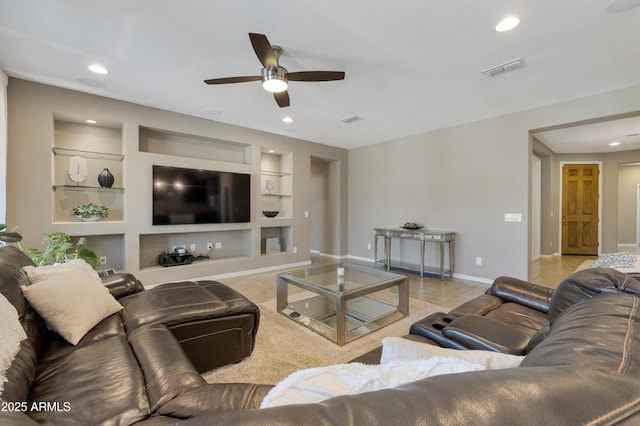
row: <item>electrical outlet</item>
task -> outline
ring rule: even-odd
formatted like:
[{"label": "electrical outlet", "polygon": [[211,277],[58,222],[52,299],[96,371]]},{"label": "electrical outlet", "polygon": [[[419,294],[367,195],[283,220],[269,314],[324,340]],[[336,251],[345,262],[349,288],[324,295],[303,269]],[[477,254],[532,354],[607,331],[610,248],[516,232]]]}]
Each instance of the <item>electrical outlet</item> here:
[{"label": "electrical outlet", "polygon": [[293,247],[293,252],[295,255],[298,251],[298,248],[297,247]]},{"label": "electrical outlet", "polygon": [[476,265],[481,266],[482,264],[482,257],[476,257],[475,262],[476,260]]},{"label": "electrical outlet", "polygon": [[212,242],[208,242],[207,245],[207,249],[210,250],[213,248],[213,244]]},{"label": "electrical outlet", "polygon": [[371,250],[371,244],[369,244],[371,243],[367,244],[367,250]]},{"label": "electrical outlet", "polygon": [[215,242],[215,248],[217,249],[221,249],[222,247],[222,242]]},{"label": "electrical outlet", "polygon": [[196,244],[192,243],[190,245],[190,250],[191,252],[195,252],[196,248]]},{"label": "electrical outlet", "polygon": [[100,256],[99,259],[99,265],[106,265],[107,263],[107,257],[105,256]]}]

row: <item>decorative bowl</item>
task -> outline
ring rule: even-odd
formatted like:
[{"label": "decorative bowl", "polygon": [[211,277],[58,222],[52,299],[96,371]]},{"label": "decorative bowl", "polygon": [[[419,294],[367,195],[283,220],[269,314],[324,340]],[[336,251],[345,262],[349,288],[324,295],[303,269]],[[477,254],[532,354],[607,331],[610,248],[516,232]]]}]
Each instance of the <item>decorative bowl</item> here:
[{"label": "decorative bowl", "polygon": [[409,222],[402,225],[401,224],[401,228],[409,230],[418,230],[423,228],[423,225],[411,222]]},{"label": "decorative bowl", "polygon": [[263,215],[269,218],[272,218],[277,216],[279,212],[280,211],[262,211]]}]

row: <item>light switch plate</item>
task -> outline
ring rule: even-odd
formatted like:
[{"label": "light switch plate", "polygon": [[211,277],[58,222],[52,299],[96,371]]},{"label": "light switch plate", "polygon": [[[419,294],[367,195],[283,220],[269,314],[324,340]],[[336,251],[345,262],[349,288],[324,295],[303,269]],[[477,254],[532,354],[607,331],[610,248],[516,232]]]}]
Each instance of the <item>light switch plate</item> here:
[{"label": "light switch plate", "polygon": [[521,222],[522,220],[522,214],[520,213],[505,213],[504,218],[505,222]]}]

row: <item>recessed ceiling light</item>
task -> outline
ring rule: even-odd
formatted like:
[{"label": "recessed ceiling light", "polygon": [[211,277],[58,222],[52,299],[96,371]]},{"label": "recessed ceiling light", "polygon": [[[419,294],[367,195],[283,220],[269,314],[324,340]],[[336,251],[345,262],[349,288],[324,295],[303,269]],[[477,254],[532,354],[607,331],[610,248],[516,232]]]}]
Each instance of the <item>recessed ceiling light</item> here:
[{"label": "recessed ceiling light", "polygon": [[609,143],[609,146],[617,146],[621,144],[620,142],[616,141]]},{"label": "recessed ceiling light", "polygon": [[516,27],[520,22],[519,18],[512,16],[508,16],[510,17],[507,17],[502,20],[496,25],[495,30],[499,32],[505,32],[510,30]]},{"label": "recessed ceiling light", "polygon": [[276,152],[272,149],[269,149],[268,152],[269,153],[273,153]]},{"label": "recessed ceiling light", "polygon": [[290,124],[288,123],[293,123],[293,121],[294,121],[292,117],[287,116],[283,118],[282,117],[282,121],[285,123]]},{"label": "recessed ceiling light", "polygon": [[91,124],[95,124],[97,123],[96,120],[88,119],[87,118],[86,123]]},{"label": "recessed ceiling light", "polygon": [[90,70],[95,73],[105,75],[103,74],[108,74],[109,72],[104,66],[97,64],[93,64],[88,66],[89,70]]}]

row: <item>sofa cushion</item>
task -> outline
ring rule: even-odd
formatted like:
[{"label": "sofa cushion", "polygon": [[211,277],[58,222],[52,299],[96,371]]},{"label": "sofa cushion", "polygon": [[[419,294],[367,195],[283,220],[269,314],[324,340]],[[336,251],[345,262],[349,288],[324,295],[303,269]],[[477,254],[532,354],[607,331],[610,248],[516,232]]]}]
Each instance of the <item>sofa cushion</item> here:
[{"label": "sofa cushion", "polygon": [[603,369],[611,373],[624,374],[635,358],[635,354],[640,353],[640,341],[637,328],[640,315],[640,297],[634,297],[621,293],[603,293],[565,309],[552,325],[545,338],[527,355],[522,364],[523,367],[544,366],[587,366],[591,369]]},{"label": "sofa cushion", "polygon": [[108,316],[121,310],[122,306],[117,302],[102,283],[96,272],[85,261],[79,260],[56,266],[35,267],[29,266],[24,268],[32,284],[22,287],[23,293],[30,303],[55,331],[65,338],[71,344],[77,344],[84,335],[99,322]]},{"label": "sofa cushion", "polygon": [[640,281],[631,276],[615,270],[606,268],[590,268],[576,272],[565,279],[558,285],[551,299],[549,313],[549,322],[551,323],[567,308],[575,304],[586,300],[598,294],[603,293],[626,292],[632,294],[640,294]]},{"label": "sofa cushion", "polygon": [[118,335],[81,347],[77,347],[72,352],[54,359],[40,362],[29,398],[31,402],[43,402],[59,403],[61,410],[31,411],[30,416],[40,423],[73,425],[122,424],[130,424],[147,417],[150,413],[144,379],[136,358],[124,336]]},{"label": "sofa cushion", "polygon": [[21,285],[28,285],[28,280],[21,267],[33,265],[30,259],[21,251],[15,247],[10,246],[0,247],[0,291],[16,309],[21,320],[29,309],[28,304],[24,296],[20,290]]}]

